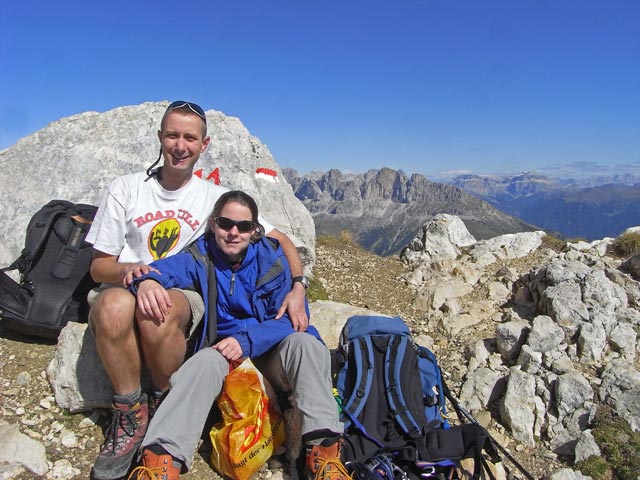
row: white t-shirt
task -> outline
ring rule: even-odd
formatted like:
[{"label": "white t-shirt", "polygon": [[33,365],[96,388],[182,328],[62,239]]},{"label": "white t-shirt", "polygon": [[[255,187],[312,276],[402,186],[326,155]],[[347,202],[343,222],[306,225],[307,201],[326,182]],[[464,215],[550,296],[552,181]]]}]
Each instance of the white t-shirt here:
[{"label": "white t-shirt", "polygon": [[[165,190],[158,182],[155,175],[148,177],[144,171],[119,177],[113,181],[101,203],[86,239],[87,243],[92,243],[95,249],[107,254],[118,256],[119,263],[137,263],[148,264],[154,261],[177,253],[205,232],[207,227],[207,221],[218,198],[229,189],[205,181],[195,176],[186,185],[175,191]],[[260,221],[267,233],[274,228],[261,217]]]}]

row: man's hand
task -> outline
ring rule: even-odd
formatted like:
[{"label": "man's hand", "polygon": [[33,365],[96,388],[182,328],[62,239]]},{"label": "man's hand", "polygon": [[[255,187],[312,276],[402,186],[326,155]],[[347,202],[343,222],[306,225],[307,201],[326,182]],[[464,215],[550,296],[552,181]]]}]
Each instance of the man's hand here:
[{"label": "man's hand", "polygon": [[282,317],[286,311],[289,315],[294,331],[303,332],[307,329],[309,322],[305,309],[305,291],[304,287],[299,281],[293,284],[292,289],[285,298],[275,318],[278,319]]},{"label": "man's hand", "polygon": [[153,280],[144,280],[139,284],[137,294],[137,308],[146,316],[153,318],[156,322],[160,323],[164,322],[166,316],[170,312],[168,311],[172,304],[170,297],[166,289],[157,282]]},{"label": "man's hand", "polygon": [[228,337],[213,345],[212,347],[221,353],[222,355],[227,361],[232,362],[238,360],[242,357],[242,351],[241,347],[239,343],[234,337]]},{"label": "man's hand", "polygon": [[148,265],[144,264],[125,264],[125,274],[123,280],[123,284],[124,288],[128,288],[131,284],[134,278],[138,278],[151,272],[155,272],[161,274],[158,270]]},{"label": "man's hand", "polygon": [[95,249],[90,267],[90,272],[93,280],[100,283],[117,284],[122,284],[126,289],[130,284],[132,279],[150,271],[158,271],[147,265],[134,263],[118,263],[118,256],[110,255]]}]

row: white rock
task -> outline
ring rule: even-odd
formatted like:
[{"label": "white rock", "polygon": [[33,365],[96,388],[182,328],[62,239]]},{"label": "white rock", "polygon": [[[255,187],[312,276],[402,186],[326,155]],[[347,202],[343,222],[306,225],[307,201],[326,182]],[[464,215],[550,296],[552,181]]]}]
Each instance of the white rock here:
[{"label": "white rock", "polygon": [[27,385],[31,380],[31,374],[28,372],[20,372],[17,377],[15,382],[19,385]]},{"label": "white rock", "polygon": [[63,430],[64,426],[64,424],[60,422],[56,421],[51,424],[50,430],[55,433],[58,433]]},{"label": "white rock", "polygon": [[78,441],[76,435],[72,432],[66,429],[61,432],[60,441],[61,445],[67,448],[74,448],[78,446]]},{"label": "white rock", "polygon": [[70,480],[76,478],[80,475],[81,471],[73,466],[69,460],[66,459],[62,459],[55,462],[51,470],[47,474],[45,478],[48,480]]},{"label": "white rock", "polygon": [[44,446],[40,443],[19,432],[17,426],[4,423],[0,423],[0,464],[6,464],[12,466],[19,466],[23,467],[37,475],[44,475],[48,470],[47,460]]}]

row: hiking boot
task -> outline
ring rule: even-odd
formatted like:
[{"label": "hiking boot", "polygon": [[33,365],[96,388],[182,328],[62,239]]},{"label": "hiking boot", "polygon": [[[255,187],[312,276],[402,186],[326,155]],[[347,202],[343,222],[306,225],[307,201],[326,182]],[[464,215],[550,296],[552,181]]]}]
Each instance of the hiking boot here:
[{"label": "hiking boot", "polygon": [[91,474],[94,480],[112,480],[124,477],[127,473],[142,441],[146,432],[148,423],[148,408],[147,397],[144,393],[134,405],[114,403],[114,408],[112,422],[105,434],[105,441],[95,461]]},{"label": "hiking boot", "polygon": [[181,468],[175,464],[172,456],[168,454],[157,454],[148,449],[144,449],[142,455],[142,465],[135,468],[128,477],[129,480],[179,480]]},{"label": "hiking boot", "polygon": [[307,479],[322,480],[346,480],[351,478],[340,458],[340,450],[342,442],[341,438],[326,438],[318,445],[312,445],[307,447],[305,467],[305,472]]}]

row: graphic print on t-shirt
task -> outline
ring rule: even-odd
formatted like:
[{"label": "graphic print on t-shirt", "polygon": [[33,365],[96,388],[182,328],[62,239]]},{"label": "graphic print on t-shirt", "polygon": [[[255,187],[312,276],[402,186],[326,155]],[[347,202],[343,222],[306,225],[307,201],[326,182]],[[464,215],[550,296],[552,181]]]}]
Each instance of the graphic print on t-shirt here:
[{"label": "graphic print on t-shirt", "polygon": [[149,234],[148,241],[148,249],[154,260],[157,260],[165,257],[177,244],[180,236],[180,223],[174,218],[170,218],[161,221],[152,228]]}]

